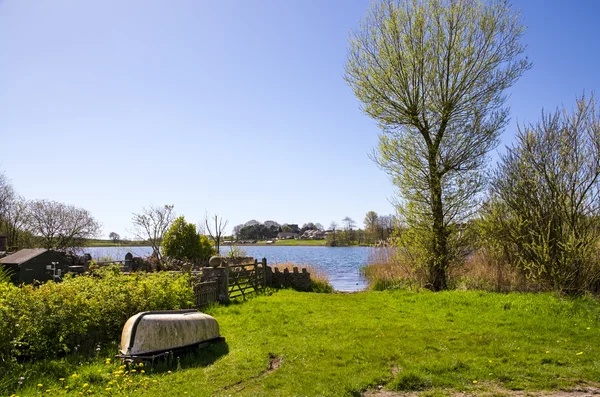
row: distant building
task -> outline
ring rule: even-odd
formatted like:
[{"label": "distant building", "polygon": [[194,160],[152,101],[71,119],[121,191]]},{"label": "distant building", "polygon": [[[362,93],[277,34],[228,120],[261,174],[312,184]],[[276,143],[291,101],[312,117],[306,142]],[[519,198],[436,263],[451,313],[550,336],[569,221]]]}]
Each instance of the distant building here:
[{"label": "distant building", "polygon": [[307,240],[321,240],[326,238],[326,234],[324,231],[316,230],[306,230],[300,237],[300,239]]},{"label": "distant building", "polygon": [[31,283],[35,280],[42,282],[55,279],[57,277],[61,277],[68,269],[70,262],[64,255],[59,252],[40,248],[36,249],[24,249],[0,259],[0,265],[8,269],[13,273],[12,280],[17,283]]},{"label": "distant building", "polygon": [[296,239],[300,236],[299,235],[298,233],[290,232],[279,232],[277,235],[277,239]]}]

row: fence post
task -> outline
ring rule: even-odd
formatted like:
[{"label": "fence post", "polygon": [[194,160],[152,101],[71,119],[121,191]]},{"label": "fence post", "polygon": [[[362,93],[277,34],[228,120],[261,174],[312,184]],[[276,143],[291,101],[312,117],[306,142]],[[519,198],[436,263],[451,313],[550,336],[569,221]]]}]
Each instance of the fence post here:
[{"label": "fence post", "polygon": [[263,256],[261,263],[262,263],[263,275],[263,288],[266,288],[267,284],[267,259],[264,257]]},{"label": "fence post", "polygon": [[258,291],[258,279],[259,275],[258,270],[258,261],[256,258],[254,261],[254,292],[257,293]]}]

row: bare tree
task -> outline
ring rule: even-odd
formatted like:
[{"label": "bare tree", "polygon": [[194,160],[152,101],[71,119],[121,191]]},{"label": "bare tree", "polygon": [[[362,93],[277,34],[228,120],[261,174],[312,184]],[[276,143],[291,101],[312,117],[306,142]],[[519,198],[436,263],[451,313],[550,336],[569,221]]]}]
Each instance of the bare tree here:
[{"label": "bare tree", "polygon": [[205,215],[204,224],[208,233],[210,237],[214,242],[217,253],[218,255],[220,252],[220,245],[223,234],[228,223],[228,220],[225,220],[217,214],[211,217],[210,218],[207,212]]},{"label": "bare tree", "polygon": [[148,241],[153,250],[153,254],[158,260],[162,264],[162,258],[160,250],[161,245],[164,235],[174,221],[176,217],[174,209],[174,205],[165,205],[163,206],[152,206],[142,209],[142,213],[138,214],[134,213],[132,219],[134,227],[133,233],[137,238]]},{"label": "bare tree", "polygon": [[6,234],[8,247],[15,248],[22,247],[26,242],[22,239],[30,235],[24,231],[27,214],[27,204],[23,197],[17,195],[5,174],[0,173],[0,234]]},{"label": "bare tree", "polygon": [[359,30],[352,34],[346,69],[346,79],[363,105],[363,110],[378,122],[382,130],[378,150],[373,156],[378,165],[391,175],[402,196],[403,204],[399,209],[406,223],[420,240],[415,242],[423,252],[421,263],[414,265],[427,268],[428,287],[436,291],[446,289],[448,268],[454,257],[452,233],[456,224],[470,217],[477,208],[479,195],[486,186],[482,172],[486,164],[486,154],[497,145],[499,135],[508,121],[508,108],[504,107],[506,97],[503,93],[531,66],[519,41],[525,30],[519,19],[505,0],[480,1],[476,0],[381,0],[375,2]]},{"label": "bare tree", "polygon": [[4,218],[6,212],[8,208],[10,203],[15,197],[15,193],[13,188],[9,180],[4,173],[0,173],[0,219]]},{"label": "bare tree", "polygon": [[100,230],[100,225],[87,210],[77,207],[54,201],[46,200],[32,200],[27,205],[27,212],[26,225],[29,231],[35,236],[41,239],[41,244],[44,248],[61,250],[84,246],[87,239],[97,236]]}]

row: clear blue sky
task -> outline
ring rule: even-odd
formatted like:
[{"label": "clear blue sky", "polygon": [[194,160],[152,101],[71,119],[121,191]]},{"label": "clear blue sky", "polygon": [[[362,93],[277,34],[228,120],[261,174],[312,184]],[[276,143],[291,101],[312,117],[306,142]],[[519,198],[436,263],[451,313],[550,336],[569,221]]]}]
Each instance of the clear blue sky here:
[{"label": "clear blue sky", "polygon": [[[103,225],[103,237],[112,231],[131,237],[131,214],[148,205],[174,204],[177,212],[193,222],[201,221],[205,212],[221,214],[232,226],[253,219],[292,223],[319,222],[326,226],[349,215],[360,225],[366,212],[393,213],[394,188],[385,174],[366,156],[377,145],[377,126],[359,110],[359,104],[342,78],[349,31],[356,27],[370,5],[370,0],[321,0],[155,1],[151,0],[43,1],[0,0],[0,167],[12,181],[16,190],[28,199],[47,198],[87,208]],[[542,108],[553,109],[563,103],[571,109],[576,95],[595,90],[600,98],[600,0],[560,1],[516,0],[528,29],[523,41],[534,66],[510,91],[511,123],[504,133],[501,148],[512,141],[518,122],[536,122]]]}]

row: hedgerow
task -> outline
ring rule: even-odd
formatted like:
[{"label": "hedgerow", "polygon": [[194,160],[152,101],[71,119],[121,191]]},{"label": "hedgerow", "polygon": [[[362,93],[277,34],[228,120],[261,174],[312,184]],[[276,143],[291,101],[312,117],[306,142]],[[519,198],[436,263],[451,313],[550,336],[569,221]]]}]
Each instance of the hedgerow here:
[{"label": "hedgerow", "polygon": [[122,275],[116,270],[107,269],[97,272],[90,276],[68,277],[61,283],[49,282],[39,286],[25,285],[18,287],[5,282],[0,284],[0,368],[8,366],[17,361],[36,359],[61,355],[74,351],[93,350],[96,345],[119,340],[123,325],[129,317],[140,311],[177,309],[192,307],[193,301],[193,291],[188,275],[167,272],[130,275]]}]

